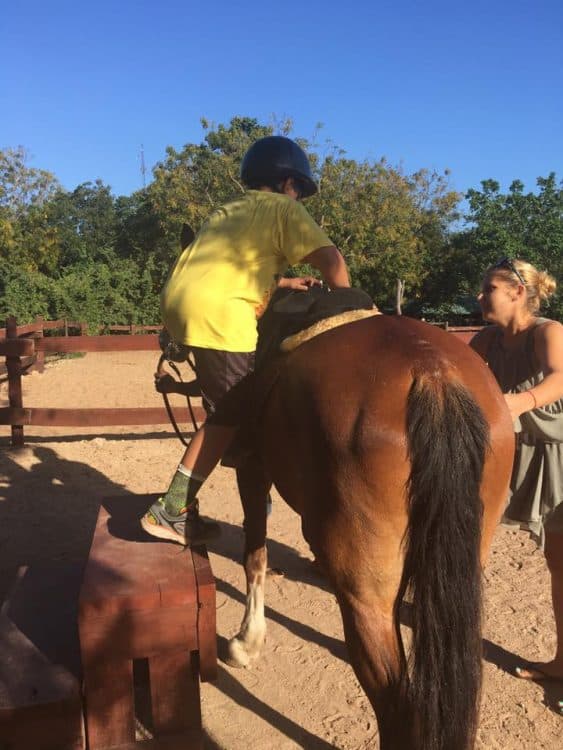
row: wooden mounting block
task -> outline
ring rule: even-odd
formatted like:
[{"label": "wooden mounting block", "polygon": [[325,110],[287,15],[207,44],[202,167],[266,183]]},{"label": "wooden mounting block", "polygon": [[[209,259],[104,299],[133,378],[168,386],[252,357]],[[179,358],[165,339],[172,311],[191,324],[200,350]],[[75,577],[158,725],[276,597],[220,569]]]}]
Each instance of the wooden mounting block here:
[{"label": "wooden mounting block", "polygon": [[185,549],[175,544],[156,540],[142,531],[138,520],[158,496],[149,496],[127,496],[106,501],[100,511],[79,600],[79,628],[84,684],[86,727],[89,750],[119,747],[135,747],[135,728],[139,721],[154,737],[151,747],[172,749],[176,740],[187,750],[202,748],[199,681],[213,679],[216,675],[215,585],[205,547]]}]

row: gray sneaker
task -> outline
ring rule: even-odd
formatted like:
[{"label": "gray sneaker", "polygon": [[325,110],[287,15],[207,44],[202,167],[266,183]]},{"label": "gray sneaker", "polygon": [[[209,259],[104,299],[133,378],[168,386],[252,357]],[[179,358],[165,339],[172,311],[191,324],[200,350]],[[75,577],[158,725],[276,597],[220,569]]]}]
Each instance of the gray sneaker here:
[{"label": "gray sneaker", "polygon": [[172,541],[185,546],[205,544],[219,536],[221,532],[220,527],[216,522],[204,520],[200,517],[197,504],[190,506],[189,510],[183,510],[177,516],[167,512],[164,506],[163,498],[159,498],[144,515],[141,520],[141,526],[149,534],[158,538]]}]

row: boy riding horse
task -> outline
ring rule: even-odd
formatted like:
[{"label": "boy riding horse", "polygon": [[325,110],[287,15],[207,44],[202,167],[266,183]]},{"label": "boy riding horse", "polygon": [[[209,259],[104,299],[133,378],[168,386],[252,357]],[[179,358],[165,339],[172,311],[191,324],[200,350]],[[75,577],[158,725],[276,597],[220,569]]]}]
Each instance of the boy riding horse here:
[{"label": "boy riding horse", "polygon": [[[166,493],[150,508],[140,523],[149,534],[185,545],[204,543],[219,535],[219,524],[200,518],[197,497],[199,489],[234,439],[237,427],[214,416],[218,404],[233,387],[253,369],[257,337],[257,323],[276,287],[305,291],[319,282],[312,277],[282,278],[289,264],[310,263],[331,288],[350,286],[347,266],[340,252],[302,205],[301,200],[314,194],[317,189],[306,153],[293,141],[283,136],[269,136],[256,141],[244,156],[241,167],[241,179],[248,189],[245,194],[218,209],[210,216],[194,239],[178,258],[162,293],[163,324],[174,341],[191,349],[208,418],[189,444]],[[239,486],[247,484],[255,468],[243,465],[236,469]]]}]

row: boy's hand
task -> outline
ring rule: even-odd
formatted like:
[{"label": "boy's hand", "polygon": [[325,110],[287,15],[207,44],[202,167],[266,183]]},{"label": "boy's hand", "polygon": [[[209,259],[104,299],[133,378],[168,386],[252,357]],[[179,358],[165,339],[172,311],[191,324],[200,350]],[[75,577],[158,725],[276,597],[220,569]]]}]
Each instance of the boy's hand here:
[{"label": "boy's hand", "polygon": [[177,381],[169,374],[161,372],[157,372],[154,377],[155,387],[156,391],[160,393],[175,393],[178,385]]},{"label": "boy's hand", "polygon": [[314,286],[322,286],[322,281],[312,276],[305,276],[303,277],[298,277],[290,278],[282,277],[278,283],[278,287],[301,291],[305,291]]}]

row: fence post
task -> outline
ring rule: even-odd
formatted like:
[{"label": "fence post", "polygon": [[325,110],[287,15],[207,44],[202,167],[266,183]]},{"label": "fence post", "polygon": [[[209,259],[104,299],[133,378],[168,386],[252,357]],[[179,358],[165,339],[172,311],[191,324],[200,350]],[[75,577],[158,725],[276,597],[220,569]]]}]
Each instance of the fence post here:
[{"label": "fence post", "polygon": [[[8,398],[10,407],[19,408],[23,408],[22,387],[22,377],[21,358],[18,356],[6,356],[6,365],[8,376]],[[23,425],[11,425],[11,443],[13,447],[22,447],[24,444],[24,430]],[[6,321],[6,339],[18,339],[17,327],[17,323],[14,316],[10,316]]]},{"label": "fence post", "polygon": [[[41,373],[44,371],[45,353],[44,351],[36,351],[36,359],[33,367],[37,372]],[[42,316],[36,316],[35,323],[40,327],[36,330],[34,334],[34,338],[37,339],[43,338],[44,334],[44,320]]]},{"label": "fence post", "polygon": [[396,302],[396,315],[402,315],[402,303],[404,299],[405,285],[401,279],[397,279]]}]

